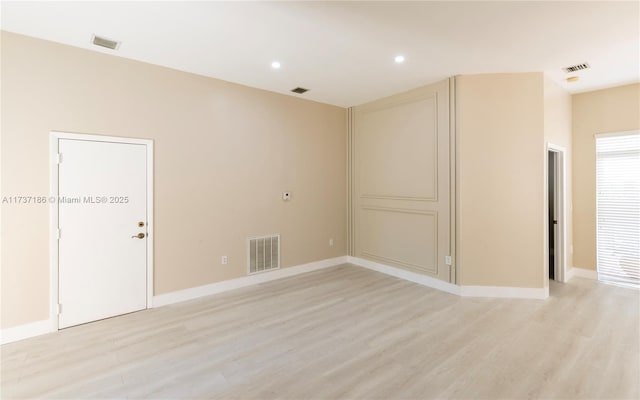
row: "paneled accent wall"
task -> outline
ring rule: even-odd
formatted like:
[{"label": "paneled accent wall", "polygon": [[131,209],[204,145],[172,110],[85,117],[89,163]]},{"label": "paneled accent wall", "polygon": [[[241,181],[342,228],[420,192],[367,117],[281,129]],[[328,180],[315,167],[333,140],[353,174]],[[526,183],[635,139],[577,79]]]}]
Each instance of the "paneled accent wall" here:
[{"label": "paneled accent wall", "polygon": [[351,255],[407,269],[447,281],[452,281],[450,268],[445,261],[445,257],[451,255],[452,210],[451,203],[451,178],[450,81],[446,80],[441,82],[353,108],[350,113],[349,124],[350,223]]}]

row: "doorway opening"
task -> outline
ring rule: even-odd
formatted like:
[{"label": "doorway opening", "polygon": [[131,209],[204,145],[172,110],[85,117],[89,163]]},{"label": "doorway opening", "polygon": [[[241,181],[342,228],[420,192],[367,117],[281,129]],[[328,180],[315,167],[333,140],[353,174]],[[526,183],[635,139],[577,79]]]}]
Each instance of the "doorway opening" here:
[{"label": "doorway opening", "polygon": [[565,152],[564,148],[549,143],[547,146],[547,179],[546,191],[547,207],[547,246],[548,264],[546,274],[549,280],[553,280],[561,282],[565,282],[566,270],[566,257],[565,253],[566,233],[566,221],[565,217],[566,213],[565,196]]}]

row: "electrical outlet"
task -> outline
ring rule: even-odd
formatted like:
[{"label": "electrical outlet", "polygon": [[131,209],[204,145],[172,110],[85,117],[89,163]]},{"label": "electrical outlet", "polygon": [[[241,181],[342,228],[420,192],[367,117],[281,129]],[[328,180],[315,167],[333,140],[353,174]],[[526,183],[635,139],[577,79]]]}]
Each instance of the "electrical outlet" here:
[{"label": "electrical outlet", "polygon": [[228,257],[226,256],[222,256],[221,259],[221,264],[226,265],[228,264]]},{"label": "electrical outlet", "polygon": [[333,238],[330,238],[329,241],[329,245],[330,247],[334,245],[334,241]]}]

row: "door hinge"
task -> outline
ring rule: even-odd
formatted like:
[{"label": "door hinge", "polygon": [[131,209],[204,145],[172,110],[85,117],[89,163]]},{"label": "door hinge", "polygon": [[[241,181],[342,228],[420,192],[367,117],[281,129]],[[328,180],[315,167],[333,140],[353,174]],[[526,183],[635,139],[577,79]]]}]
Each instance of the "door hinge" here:
[{"label": "door hinge", "polygon": [[57,303],[56,312],[57,310],[57,315],[60,315],[62,310],[62,306],[61,303]]},{"label": "door hinge", "polygon": [[56,231],[57,239],[59,239],[61,238],[61,229],[59,228],[57,228],[57,233]]},{"label": "door hinge", "polygon": [[452,264],[452,257],[450,256],[445,256],[445,264],[451,266]]},{"label": "door hinge", "polygon": [[57,153],[56,158],[56,160],[57,164],[61,164],[62,162],[62,153]]}]

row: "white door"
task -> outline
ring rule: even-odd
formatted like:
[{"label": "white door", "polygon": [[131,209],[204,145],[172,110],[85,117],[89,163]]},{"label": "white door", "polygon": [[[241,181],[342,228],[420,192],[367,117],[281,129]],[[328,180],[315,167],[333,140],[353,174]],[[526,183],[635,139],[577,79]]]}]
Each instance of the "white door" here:
[{"label": "white door", "polygon": [[59,329],[147,308],[147,182],[146,145],[80,140],[60,139],[58,145],[60,155],[58,186],[58,216],[60,235],[58,243],[59,287],[58,292],[60,306]]}]

